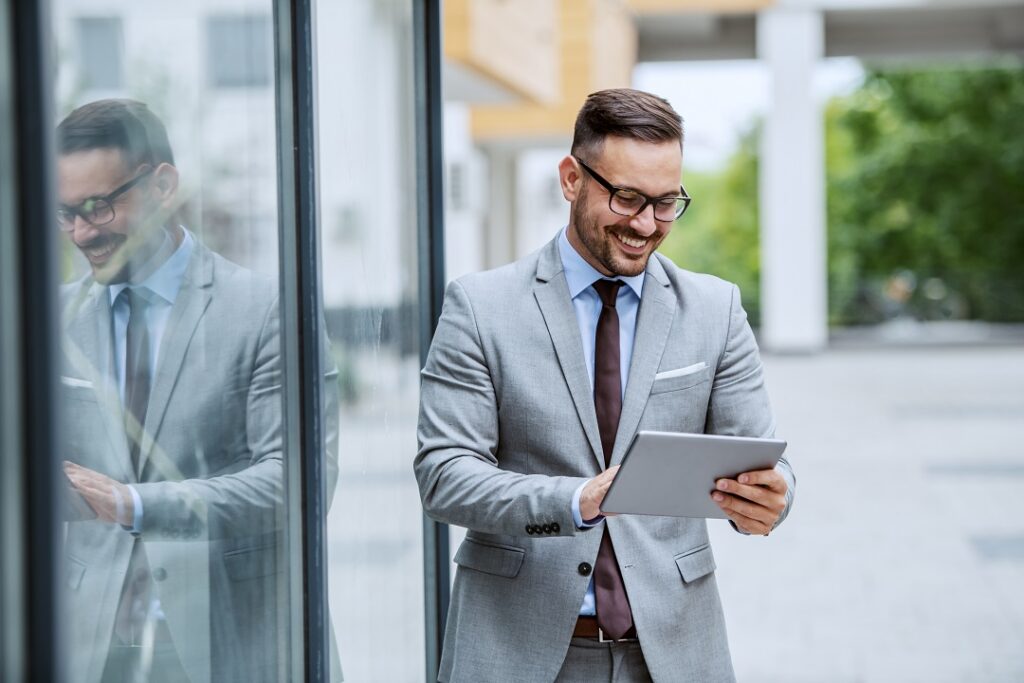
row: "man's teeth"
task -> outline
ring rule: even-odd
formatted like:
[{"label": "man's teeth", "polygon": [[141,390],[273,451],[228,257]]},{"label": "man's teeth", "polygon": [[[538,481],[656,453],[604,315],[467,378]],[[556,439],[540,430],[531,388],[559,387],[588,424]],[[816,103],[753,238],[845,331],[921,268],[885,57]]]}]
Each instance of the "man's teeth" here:
[{"label": "man's teeth", "polygon": [[105,247],[93,248],[87,250],[89,255],[93,257],[103,257],[108,255],[114,251],[117,245],[113,243],[108,243]]},{"label": "man's teeth", "polygon": [[642,239],[636,239],[618,235],[618,239],[628,246],[635,248],[641,248],[645,246],[648,240]]}]

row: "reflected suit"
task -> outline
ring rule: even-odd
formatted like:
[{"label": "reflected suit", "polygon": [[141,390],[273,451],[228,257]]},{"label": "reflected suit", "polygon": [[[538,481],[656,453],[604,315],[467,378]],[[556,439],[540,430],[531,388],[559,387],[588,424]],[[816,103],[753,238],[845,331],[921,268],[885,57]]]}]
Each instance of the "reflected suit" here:
[{"label": "reflected suit", "polygon": [[[142,528],[137,537],[113,524],[91,521],[69,521],[66,538],[66,587],[71,680],[94,683],[102,676],[128,571],[145,566],[176,653],[190,681],[277,681],[287,677],[285,656],[291,635],[287,597],[288,560],[283,539],[285,526],[280,327],[277,284],[217,255],[196,241],[161,343],[141,439],[137,469],[133,467],[114,367],[109,290],[88,276],[62,289],[64,357],[62,376],[64,457],[134,487],[143,502]],[[337,475],[337,381],[333,370],[325,382],[328,483],[331,492]],[[332,679],[340,679],[335,655]]]}]

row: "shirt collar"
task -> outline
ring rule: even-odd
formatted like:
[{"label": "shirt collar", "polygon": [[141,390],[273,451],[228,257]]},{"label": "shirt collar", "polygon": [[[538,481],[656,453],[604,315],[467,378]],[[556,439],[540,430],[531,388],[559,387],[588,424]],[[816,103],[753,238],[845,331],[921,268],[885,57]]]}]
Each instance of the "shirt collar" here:
[{"label": "shirt collar", "polygon": [[[189,231],[181,227],[184,236],[182,242],[174,252],[144,280],[137,283],[118,283],[110,286],[109,291],[111,306],[116,300],[118,295],[128,287],[143,288],[168,304],[173,306],[186,272],[193,248],[193,239]],[[153,258],[159,258],[169,249],[174,247],[169,234],[165,233],[164,242]]]},{"label": "shirt collar", "polygon": [[[575,299],[580,293],[588,288],[597,280],[607,278],[586,261],[569,242],[567,236],[567,228],[564,228],[559,237],[559,251],[571,298]],[[621,280],[639,298],[641,297],[646,271],[636,276],[619,276],[615,279]]]}]

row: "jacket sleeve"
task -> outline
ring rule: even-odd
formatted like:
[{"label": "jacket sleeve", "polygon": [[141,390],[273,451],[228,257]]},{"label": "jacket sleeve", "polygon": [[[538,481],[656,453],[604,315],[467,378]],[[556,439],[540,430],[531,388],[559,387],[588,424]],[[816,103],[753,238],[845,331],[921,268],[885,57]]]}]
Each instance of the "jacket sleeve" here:
[{"label": "jacket sleeve", "polygon": [[[716,370],[709,403],[706,432],[712,434],[771,438],[775,436],[775,420],[764,382],[763,369],[757,344],[740,301],[739,289],[733,284],[730,306],[730,317],[726,343],[720,356]],[[789,462],[783,457],[775,468],[787,482],[786,505],[776,525],[781,524],[791,510],[797,481]]]},{"label": "jacket sleeve", "polygon": [[447,288],[441,317],[422,373],[417,454],[414,467],[425,512],[433,519],[487,533],[517,535],[526,535],[528,525],[544,525],[558,530],[546,535],[573,535],[575,531],[571,506],[573,493],[587,478],[551,476],[513,472],[502,469],[500,461],[499,404],[488,359],[470,298],[462,284],[456,280]]}]

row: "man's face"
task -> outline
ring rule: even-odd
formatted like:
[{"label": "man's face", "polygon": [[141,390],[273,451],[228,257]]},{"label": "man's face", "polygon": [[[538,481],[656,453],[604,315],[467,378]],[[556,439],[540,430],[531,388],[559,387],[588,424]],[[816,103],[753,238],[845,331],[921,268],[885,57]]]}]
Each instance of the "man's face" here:
[{"label": "man's face", "polygon": [[[114,218],[108,223],[94,226],[78,215],[67,234],[90,263],[95,280],[103,285],[125,282],[151,258],[164,240],[157,216],[157,207],[149,192],[153,178],[144,178],[136,185],[113,200]],[[149,168],[145,166],[134,168],[126,164],[122,152],[115,148],[98,148],[61,155],[57,161],[58,183],[58,202],[69,207],[77,207],[86,199],[104,197]]]},{"label": "man's face", "polygon": [[[564,194],[572,203],[568,237],[570,242],[595,269],[608,276],[634,276],[643,272],[650,257],[671,230],[672,223],[654,220],[652,206],[648,206],[638,215],[630,218],[613,213],[609,207],[609,192],[567,156],[560,166]],[[607,137],[597,159],[580,158],[614,186],[633,189],[653,197],[678,196],[680,187],[681,151],[678,142],[650,143],[619,137]]]}]

